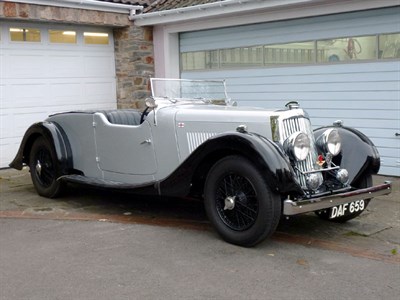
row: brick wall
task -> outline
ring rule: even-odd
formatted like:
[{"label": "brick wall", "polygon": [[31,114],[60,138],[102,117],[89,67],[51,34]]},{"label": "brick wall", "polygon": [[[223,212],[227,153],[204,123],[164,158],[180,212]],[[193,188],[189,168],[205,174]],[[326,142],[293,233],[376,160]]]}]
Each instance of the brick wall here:
[{"label": "brick wall", "polygon": [[150,95],[149,84],[149,77],[154,74],[154,66],[152,34],[152,27],[138,27],[133,25],[133,22],[129,21],[127,14],[122,14],[81,9],[26,4],[11,2],[0,2],[0,20],[6,19],[13,20],[43,22],[52,22],[85,25],[114,27],[115,58],[116,62],[117,90],[117,104],[119,108],[142,108],[144,105],[144,99]]},{"label": "brick wall", "polygon": [[154,63],[153,52],[152,31],[152,27],[144,27],[131,26],[127,27],[114,29],[116,66],[117,88],[118,108],[142,108],[144,105],[144,99],[150,96],[150,84],[149,80],[150,76],[154,75]]}]

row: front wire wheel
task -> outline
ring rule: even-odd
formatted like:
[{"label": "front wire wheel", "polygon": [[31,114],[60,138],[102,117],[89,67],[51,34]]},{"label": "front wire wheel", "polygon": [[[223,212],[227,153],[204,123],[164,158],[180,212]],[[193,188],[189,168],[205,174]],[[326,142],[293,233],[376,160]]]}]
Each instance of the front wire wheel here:
[{"label": "front wire wheel", "polygon": [[229,174],[222,178],[218,185],[218,189],[215,196],[216,208],[220,218],[230,228],[237,231],[242,231],[251,227],[257,219],[259,206],[254,187],[248,179],[238,174]]},{"label": "front wire wheel", "polygon": [[40,137],[35,140],[31,149],[29,161],[30,172],[32,181],[37,192],[41,196],[52,198],[59,196],[62,190],[62,183],[57,180],[58,176],[58,168],[56,154],[53,146],[44,137]]},{"label": "front wire wheel", "polygon": [[281,204],[279,195],[272,192],[266,182],[264,177],[252,162],[241,156],[229,156],[217,162],[211,169],[207,178],[205,186],[205,209],[208,217],[216,230],[224,240],[234,244],[248,247],[253,246],[273,234],[279,222],[281,211]]}]

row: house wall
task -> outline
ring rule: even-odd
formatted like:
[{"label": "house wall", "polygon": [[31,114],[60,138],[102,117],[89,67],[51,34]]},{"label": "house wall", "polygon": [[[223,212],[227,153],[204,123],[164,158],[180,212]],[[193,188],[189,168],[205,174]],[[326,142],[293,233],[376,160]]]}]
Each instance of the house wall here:
[{"label": "house wall", "polygon": [[117,106],[121,108],[137,108],[143,106],[144,99],[150,95],[149,81],[149,77],[154,74],[154,64],[152,31],[151,27],[142,27],[134,26],[126,14],[107,12],[92,10],[39,5],[18,3],[14,2],[0,2],[0,19],[21,21],[62,23],[112,27],[114,28],[115,58],[117,86]]}]

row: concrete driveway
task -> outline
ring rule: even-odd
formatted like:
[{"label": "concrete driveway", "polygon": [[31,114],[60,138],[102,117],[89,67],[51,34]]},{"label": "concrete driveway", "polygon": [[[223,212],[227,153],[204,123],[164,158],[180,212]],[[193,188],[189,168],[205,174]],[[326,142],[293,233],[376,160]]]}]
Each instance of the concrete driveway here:
[{"label": "concrete driveway", "polygon": [[336,224],[320,220],[313,213],[283,221],[273,238],[251,249],[237,247],[221,241],[208,224],[201,203],[176,199],[143,198],[121,193],[115,193],[71,187],[64,197],[52,200],[37,196],[31,183],[28,171],[0,170],[1,197],[0,202],[0,299],[228,299],[232,298],[243,299],[397,299],[400,294],[400,258],[398,253],[400,249],[400,179],[377,176],[373,179],[378,183],[391,178],[395,190],[390,196],[376,198],[360,217],[345,224]]}]

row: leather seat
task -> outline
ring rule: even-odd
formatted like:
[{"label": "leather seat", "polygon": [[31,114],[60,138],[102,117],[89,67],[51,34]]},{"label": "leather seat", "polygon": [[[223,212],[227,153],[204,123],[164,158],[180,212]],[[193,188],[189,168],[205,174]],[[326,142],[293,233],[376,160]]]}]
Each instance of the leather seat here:
[{"label": "leather seat", "polygon": [[135,126],[140,125],[141,113],[136,110],[130,109],[125,109],[123,110],[116,110],[102,111],[105,115],[110,123],[114,124]]}]

